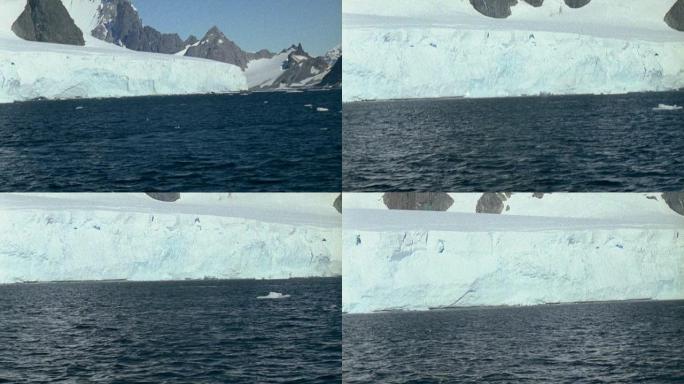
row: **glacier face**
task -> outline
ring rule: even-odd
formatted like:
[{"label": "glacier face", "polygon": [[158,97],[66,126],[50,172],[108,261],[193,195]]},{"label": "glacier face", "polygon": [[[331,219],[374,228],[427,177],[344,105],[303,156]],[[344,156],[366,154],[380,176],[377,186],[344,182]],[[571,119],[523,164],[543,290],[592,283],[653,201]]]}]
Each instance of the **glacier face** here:
[{"label": "glacier face", "polygon": [[684,87],[684,42],[668,42],[625,40],[555,32],[485,30],[461,30],[453,28],[439,28],[394,27],[390,28],[348,28],[344,30],[344,48],[347,52],[343,69],[345,84],[343,91],[343,101],[381,99],[444,97],[458,96],[475,97],[488,97],[551,94],[616,93],[666,90]]},{"label": "glacier face", "polygon": [[0,45],[0,103],[33,99],[37,98],[58,99],[184,94],[222,93],[248,89],[244,75],[238,67],[208,60],[184,58],[168,55],[141,53],[133,53],[122,48],[109,50],[69,47],[53,44],[25,42],[20,48],[15,44]]},{"label": "glacier face", "polygon": [[133,51],[98,40],[89,34],[98,19],[98,2],[91,0],[63,0],[64,5],[83,33],[86,41],[85,47],[24,41],[11,32],[11,25],[24,8],[25,0],[7,0],[0,3],[0,103],[27,100],[38,98],[56,99],[186,94],[222,93],[247,90],[247,80],[239,67],[214,61],[160,54],[155,54]]},{"label": "glacier face", "polygon": [[197,205],[197,196],[185,205],[158,202],[145,197],[139,199],[145,203],[126,206],[131,197],[124,196],[124,201],[103,201],[98,197],[84,205],[75,198],[32,197],[26,201],[3,197],[0,209],[0,284],[27,281],[124,279],[134,280],[168,280],[209,277],[222,278],[279,278],[341,275],[341,234],[336,219],[339,215],[331,205],[323,216],[298,210],[284,213],[273,221],[265,218],[279,214],[248,204],[243,209],[246,215],[239,215],[240,209],[224,209],[225,202]]},{"label": "glacier face", "polygon": [[[413,212],[399,219],[404,212],[392,212],[394,226],[384,224],[386,228],[349,224],[348,220],[354,221],[355,211],[345,209],[345,222],[343,232],[343,310],[352,313],[363,313],[381,310],[424,310],[431,307],[485,305],[529,305],[560,302],[636,299],[684,299],[684,223],[679,219],[665,220],[663,224],[624,225],[616,221],[593,222],[567,223],[562,219],[472,214],[458,214],[452,230],[441,227],[418,229],[402,223],[414,220],[415,215],[423,216],[426,223],[443,221],[446,214],[437,212]],[[374,210],[373,216],[379,218],[391,211]],[[504,217],[509,223],[496,223]],[[368,217],[360,221],[369,222]]]},{"label": "glacier face", "polygon": [[594,1],[579,9],[571,9],[561,0],[547,0],[538,8],[521,1],[512,9],[512,15],[506,19],[493,19],[478,13],[467,0],[426,0],[418,3],[407,0],[348,0],[343,3],[343,49],[347,51],[343,71],[346,83],[342,94],[345,101],[404,98],[449,97],[486,97],[547,94],[614,93],[676,89],[684,86],[684,43],[681,32],[670,29],[662,19],[675,0],[646,0],[638,2]]}]

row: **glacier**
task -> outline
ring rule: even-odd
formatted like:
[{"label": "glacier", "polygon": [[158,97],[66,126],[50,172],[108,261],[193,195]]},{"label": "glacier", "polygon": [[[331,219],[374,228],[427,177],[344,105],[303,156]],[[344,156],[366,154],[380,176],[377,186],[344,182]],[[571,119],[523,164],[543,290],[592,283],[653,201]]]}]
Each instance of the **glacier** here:
[{"label": "glacier", "polygon": [[180,200],[172,203],[157,201],[143,194],[0,194],[0,284],[30,281],[94,280],[125,279],[137,281],[175,280],[188,278],[257,279],[340,276],[342,271],[341,258],[341,217],[332,204],[338,194],[184,194]]},{"label": "glacier", "polygon": [[89,34],[98,21],[97,10],[99,3],[91,0],[61,0],[78,26],[82,30],[86,43],[84,47],[26,41],[19,38],[11,31],[11,26],[23,9],[25,0],[5,0],[0,3],[0,103],[29,100],[38,98],[61,99],[186,94],[226,93],[247,90],[247,80],[239,67],[214,61],[170,55],[137,52],[98,40]]},{"label": "glacier", "polygon": [[513,15],[507,19],[490,19],[476,12],[467,1],[432,0],[415,4],[404,1],[386,1],[366,2],[351,0],[343,3],[343,49],[347,51],[343,71],[346,84],[343,90],[343,101],[348,102],[366,100],[449,97],[496,97],[553,94],[602,94],[670,90],[684,87],[684,34],[668,28],[662,18],[675,1],[647,2],[593,2],[581,9],[571,10],[560,0],[547,0],[539,9],[521,1],[513,9]]},{"label": "glacier", "polygon": [[[634,216],[619,210],[619,203],[592,213],[597,204],[594,195],[609,201],[611,194],[574,194],[577,210],[586,212],[572,217],[552,212],[571,199],[562,197],[544,205],[548,216],[539,216],[545,210],[536,208],[529,211],[503,215],[455,212],[404,211],[370,208],[371,200],[358,194],[345,195],[343,226],[343,311],[350,313],[367,313],[389,310],[425,310],[437,307],[462,306],[533,305],[566,302],[643,299],[666,300],[684,298],[684,217],[661,209],[662,204],[635,194],[651,209],[640,209]],[[616,198],[633,204],[636,200],[627,194]],[[472,200],[472,196],[465,196],[461,201]],[[354,204],[357,197],[365,202]]]}]

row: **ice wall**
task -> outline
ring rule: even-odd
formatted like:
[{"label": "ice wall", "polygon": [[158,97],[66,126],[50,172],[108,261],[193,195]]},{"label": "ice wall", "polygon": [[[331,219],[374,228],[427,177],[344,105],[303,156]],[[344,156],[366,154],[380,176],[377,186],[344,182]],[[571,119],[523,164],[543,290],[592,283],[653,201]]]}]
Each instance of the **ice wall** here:
[{"label": "ice wall", "polygon": [[[27,281],[124,279],[137,280],[162,280],[211,277],[222,278],[277,278],[323,276],[339,276],[341,272],[341,235],[339,226],[302,220],[292,224],[279,220],[270,221],[246,217],[192,213],[187,211],[198,208],[189,206],[177,213],[170,212],[176,203],[163,203],[150,200],[149,206],[132,211],[125,208],[109,207],[68,207],[69,201],[64,202],[67,208],[23,206],[0,207],[0,283]],[[252,213],[257,208],[248,208]]]},{"label": "ice wall", "polygon": [[351,27],[344,30],[344,48],[347,52],[343,69],[345,80],[343,101],[379,99],[446,97],[458,96],[485,97],[551,94],[617,93],[668,90],[684,87],[684,41],[646,41],[631,39],[607,38],[568,33],[515,30],[468,30],[438,27]]},{"label": "ice wall", "polygon": [[65,6],[76,23],[82,30],[86,43],[85,47],[67,45],[31,42],[20,39],[11,30],[11,26],[22,11],[26,3],[22,0],[2,0],[0,4],[0,103],[28,100],[38,98],[57,99],[187,94],[221,93],[238,91],[247,89],[247,80],[239,67],[214,61],[168,55],[137,52],[98,40],[90,35],[92,27],[98,22],[97,8],[100,2],[90,0],[62,0]]},{"label": "ice wall", "polygon": [[[453,226],[470,228],[465,230],[425,229],[389,229],[358,227],[345,223],[343,238],[344,261],[343,292],[343,310],[352,314],[384,310],[424,310],[430,307],[484,305],[528,305],[561,302],[636,299],[684,299],[684,225],[680,220],[661,225],[622,225],[616,222],[598,222],[582,221],[567,225],[560,219],[524,218],[515,226],[516,217],[507,216],[508,223],[503,227],[494,222],[504,216],[472,214],[460,217],[463,222]],[[421,212],[412,215],[444,215],[443,213]],[[395,214],[396,227],[404,226]]]},{"label": "ice wall", "polygon": [[676,0],[611,1],[595,0],[580,9],[571,9],[561,0],[545,0],[540,8],[521,1],[512,7],[512,15],[505,19],[495,19],[479,14],[467,0],[424,0],[419,2],[408,0],[348,0],[343,3],[343,49],[347,51],[343,71],[346,84],[342,94],[345,101],[376,99],[470,96],[475,97],[535,95],[542,93],[561,94],[614,93],[676,89],[684,86],[684,35],[668,26],[663,19]]},{"label": "ice wall", "polygon": [[133,52],[121,48],[103,49],[65,46],[54,44],[12,41],[11,44],[0,44],[0,103],[41,98],[55,99],[184,94],[222,93],[247,89],[246,80],[239,67],[217,62],[166,55]]}]

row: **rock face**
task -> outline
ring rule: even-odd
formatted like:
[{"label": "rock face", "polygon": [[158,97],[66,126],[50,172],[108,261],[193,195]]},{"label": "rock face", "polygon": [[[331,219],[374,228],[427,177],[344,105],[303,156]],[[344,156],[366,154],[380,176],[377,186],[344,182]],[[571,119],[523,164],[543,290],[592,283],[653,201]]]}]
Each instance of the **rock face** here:
[{"label": "rock face", "polygon": [[148,196],[156,200],[166,202],[174,202],[180,199],[180,193],[146,193]]},{"label": "rock face", "polygon": [[588,4],[592,0],[564,0],[566,5],[571,8],[580,8]]},{"label": "rock face", "polygon": [[539,7],[543,5],[543,1],[545,0],[523,0],[527,3],[535,7]]},{"label": "rock face", "polygon": [[333,205],[338,212],[341,213],[342,213],[342,194],[340,194],[336,199],[333,204]]},{"label": "rock face", "polygon": [[509,193],[484,193],[478,201],[476,208],[476,213],[501,214],[504,210],[505,206],[504,202],[513,194]]},{"label": "rock face", "polygon": [[245,52],[249,60],[267,59],[271,58],[276,55],[265,48],[254,53]]},{"label": "rock face", "polygon": [[662,197],[670,208],[677,213],[684,216],[684,192],[667,192],[662,194]]},{"label": "rock face", "polygon": [[191,45],[196,43],[200,41],[199,40],[196,36],[192,35],[190,35],[186,40],[184,43],[187,47],[187,45]]},{"label": "rock face", "polygon": [[511,14],[511,7],[517,5],[517,0],[470,0],[471,5],[479,12],[486,16],[496,18],[508,18]]},{"label": "rock face", "polygon": [[684,0],[678,0],[672,7],[665,16],[664,20],[668,26],[676,30],[680,31],[684,31]]},{"label": "rock face", "polygon": [[274,81],[273,86],[298,84],[318,74],[325,72],[329,67],[323,56],[314,58],[304,51],[301,44],[288,48],[293,51],[288,55],[288,59],[283,65],[284,72]]},{"label": "rock face", "polygon": [[398,210],[414,210],[437,211],[447,211],[454,203],[453,199],[446,193],[437,193],[397,192],[395,193],[385,193],[383,196],[383,202],[389,209]]},{"label": "rock face", "polygon": [[12,31],[19,37],[26,40],[42,42],[76,45],[85,45],[82,31],[77,26],[60,0],[28,0],[23,12],[16,21],[12,24]]},{"label": "rock face", "polygon": [[138,13],[128,0],[105,0],[100,11],[100,23],[92,32],[93,36],[99,39],[120,45],[133,50],[158,53],[165,53],[169,54],[181,51],[186,45],[180,37],[176,34],[164,34],[151,27],[143,25]]},{"label": "rock face", "polygon": [[236,65],[244,70],[247,66],[247,64],[250,59],[249,55],[221,32],[218,27],[214,26],[209,30],[196,46],[189,47],[185,56],[204,58],[231,64]]},{"label": "rock face", "polygon": [[342,82],[342,57],[340,57],[335,63],[332,67],[329,73],[325,75],[325,76],[319,84],[319,85],[324,86],[341,86]]}]

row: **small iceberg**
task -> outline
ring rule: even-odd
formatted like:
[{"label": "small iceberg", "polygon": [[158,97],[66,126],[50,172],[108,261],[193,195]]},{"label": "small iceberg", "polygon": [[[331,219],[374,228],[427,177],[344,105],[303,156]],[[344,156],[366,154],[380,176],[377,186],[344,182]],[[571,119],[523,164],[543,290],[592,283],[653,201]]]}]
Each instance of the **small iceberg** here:
[{"label": "small iceberg", "polygon": [[311,104],[305,104],[304,107],[309,108],[313,108],[313,105]]},{"label": "small iceberg", "polygon": [[328,112],[329,110],[328,108],[318,107],[315,109],[319,112]]},{"label": "small iceberg", "polygon": [[286,294],[285,295],[281,293],[277,292],[269,292],[269,294],[265,296],[258,296],[257,299],[281,299],[290,298],[290,295]]},{"label": "small iceberg", "polygon": [[82,106],[78,106],[74,108],[76,109],[74,110],[81,110],[85,108]]},{"label": "small iceberg", "polygon": [[652,109],[655,111],[667,111],[676,110],[680,110],[684,107],[675,104],[673,105],[662,104],[658,104],[658,106]]}]

